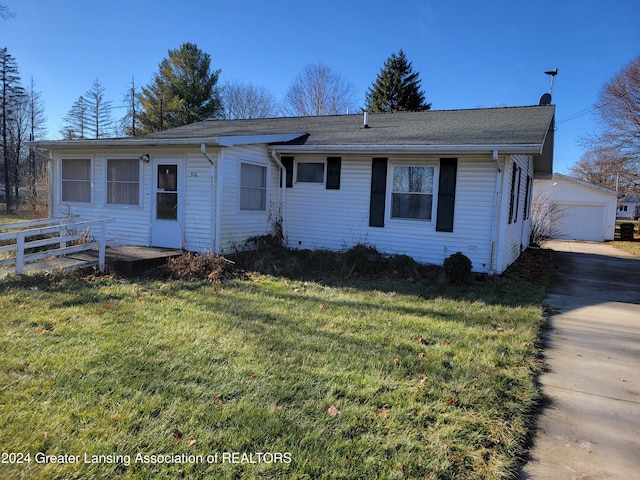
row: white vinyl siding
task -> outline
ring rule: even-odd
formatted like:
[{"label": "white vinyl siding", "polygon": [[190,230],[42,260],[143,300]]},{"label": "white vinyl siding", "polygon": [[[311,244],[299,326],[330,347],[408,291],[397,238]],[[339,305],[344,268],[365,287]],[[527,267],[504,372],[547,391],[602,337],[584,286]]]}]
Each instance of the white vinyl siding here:
[{"label": "white vinyl siding", "polygon": [[[287,190],[286,219],[288,246],[296,248],[326,248],[334,250],[342,250],[359,243],[374,245],[382,252],[407,254],[424,263],[441,264],[446,257],[460,250],[472,260],[475,271],[487,271],[489,268],[495,195],[495,164],[491,158],[459,158],[457,177],[454,232],[435,232],[435,222],[413,221],[391,218],[391,187],[387,187],[387,204],[385,210],[385,227],[369,227],[369,218],[372,157],[354,156],[342,156],[341,186],[339,190],[311,191],[303,185],[295,185]],[[437,197],[438,170],[439,157],[389,158],[388,178],[392,173],[392,166],[397,165],[414,165],[422,163],[434,169],[434,205]]]},{"label": "white vinyl siding", "polygon": [[[230,253],[243,249],[248,238],[255,236],[263,235],[272,231],[273,225],[280,217],[278,202],[280,201],[279,170],[265,148],[261,146],[237,146],[230,148],[225,148],[221,157],[222,192],[221,219],[221,253]],[[264,167],[266,171],[266,201],[264,210],[240,210],[240,203],[241,164],[249,164]]]},{"label": "white vinyl siding", "polygon": [[[215,186],[214,177],[215,169],[200,152],[187,155],[186,160],[185,183],[185,192],[184,233],[185,249],[200,252],[213,252],[215,211]],[[216,152],[213,148],[209,150],[209,154],[215,157]]]},{"label": "white vinyl siding", "polygon": [[[500,274],[505,268],[518,258],[522,251],[528,247],[530,231],[530,219],[524,219],[523,210],[525,204],[526,190],[526,183],[521,180],[533,174],[533,161],[531,156],[525,155],[515,155],[506,157],[503,181],[503,195],[502,212],[499,245],[497,270]],[[511,194],[513,184],[513,198]],[[513,174],[515,170],[515,179]]]},{"label": "white vinyl siding", "polygon": [[[151,183],[153,162],[144,163],[138,160],[140,172],[139,193],[139,205],[115,205],[108,203],[108,160],[116,158],[130,159],[139,157],[139,153],[123,151],[114,156],[95,155],[92,160],[93,184],[91,204],[62,202],[62,189],[58,180],[59,187],[53,189],[51,215],[58,216],[70,214],[78,215],[80,219],[115,218],[115,222],[107,223],[107,242],[108,246],[129,245],[147,246],[151,244],[151,204],[152,187]],[[212,251],[213,247],[215,212],[214,208],[215,186],[213,179],[214,168],[198,150],[185,156],[169,151],[159,149],[149,151],[151,158],[186,159],[184,215],[183,235],[186,249],[194,251]],[[61,172],[61,160],[72,156],[62,153],[54,158],[54,172]],[[209,153],[215,157],[215,150],[211,149]]]}]

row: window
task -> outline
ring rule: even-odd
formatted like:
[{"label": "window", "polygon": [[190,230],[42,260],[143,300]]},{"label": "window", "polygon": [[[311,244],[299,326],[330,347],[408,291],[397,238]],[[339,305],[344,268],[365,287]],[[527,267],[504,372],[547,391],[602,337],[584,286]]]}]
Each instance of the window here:
[{"label": "window", "polygon": [[61,200],[65,202],[91,203],[91,160],[87,158],[81,159],[61,159]]},{"label": "window", "polygon": [[139,205],[140,167],[140,163],[138,159],[107,159],[107,204],[133,205]]},{"label": "window", "polygon": [[301,183],[324,183],[324,176],[325,162],[298,162],[297,167],[296,182]]},{"label": "window", "polygon": [[246,163],[242,163],[240,177],[240,210],[266,211],[266,189],[267,167],[256,165]]},{"label": "window", "polygon": [[431,220],[432,215],[434,167],[420,166],[395,166],[393,169],[393,175],[391,217],[396,218]]}]

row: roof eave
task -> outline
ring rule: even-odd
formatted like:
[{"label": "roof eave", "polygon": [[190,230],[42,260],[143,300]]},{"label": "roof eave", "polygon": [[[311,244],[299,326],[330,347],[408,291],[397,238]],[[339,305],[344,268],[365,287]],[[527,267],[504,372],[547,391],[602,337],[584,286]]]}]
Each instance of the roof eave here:
[{"label": "roof eave", "polygon": [[492,154],[495,150],[502,154],[539,154],[542,148],[541,144],[482,144],[478,145],[275,145],[270,148],[281,154],[311,153],[322,154],[340,153],[385,154],[411,153],[420,154],[430,153],[439,154]]},{"label": "roof eave", "polygon": [[201,145],[231,147],[237,145],[266,144],[292,141],[306,134],[303,133],[288,133],[286,134],[252,135],[185,138],[150,138],[146,137],[138,138],[82,140],[48,140],[28,142],[30,146],[45,150],[66,149],[76,149],[81,150],[89,148],[94,149],[109,147],[157,147],[180,146],[197,146]]}]

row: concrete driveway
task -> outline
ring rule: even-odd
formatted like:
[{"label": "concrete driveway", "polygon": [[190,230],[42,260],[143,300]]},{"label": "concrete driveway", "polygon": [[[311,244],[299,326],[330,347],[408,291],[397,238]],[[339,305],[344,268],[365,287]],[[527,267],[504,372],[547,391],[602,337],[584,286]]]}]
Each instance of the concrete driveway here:
[{"label": "concrete driveway", "polygon": [[540,378],[543,394],[551,401],[539,417],[531,457],[521,470],[521,479],[549,480],[625,479],[640,478],[640,260],[607,244],[572,242],[550,242],[546,247],[558,251],[561,264],[559,270],[560,279],[550,290],[547,301],[551,309],[544,353],[547,370]]}]

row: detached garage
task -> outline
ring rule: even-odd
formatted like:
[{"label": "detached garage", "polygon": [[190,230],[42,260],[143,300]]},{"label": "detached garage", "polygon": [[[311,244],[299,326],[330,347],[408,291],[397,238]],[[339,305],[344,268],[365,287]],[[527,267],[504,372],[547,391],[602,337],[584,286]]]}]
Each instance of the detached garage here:
[{"label": "detached garage", "polygon": [[618,195],[615,191],[600,187],[578,179],[555,173],[550,180],[534,180],[534,195],[541,195],[549,201],[557,201],[562,212],[562,216],[558,225],[559,239],[593,241],[599,242],[614,239]]}]

